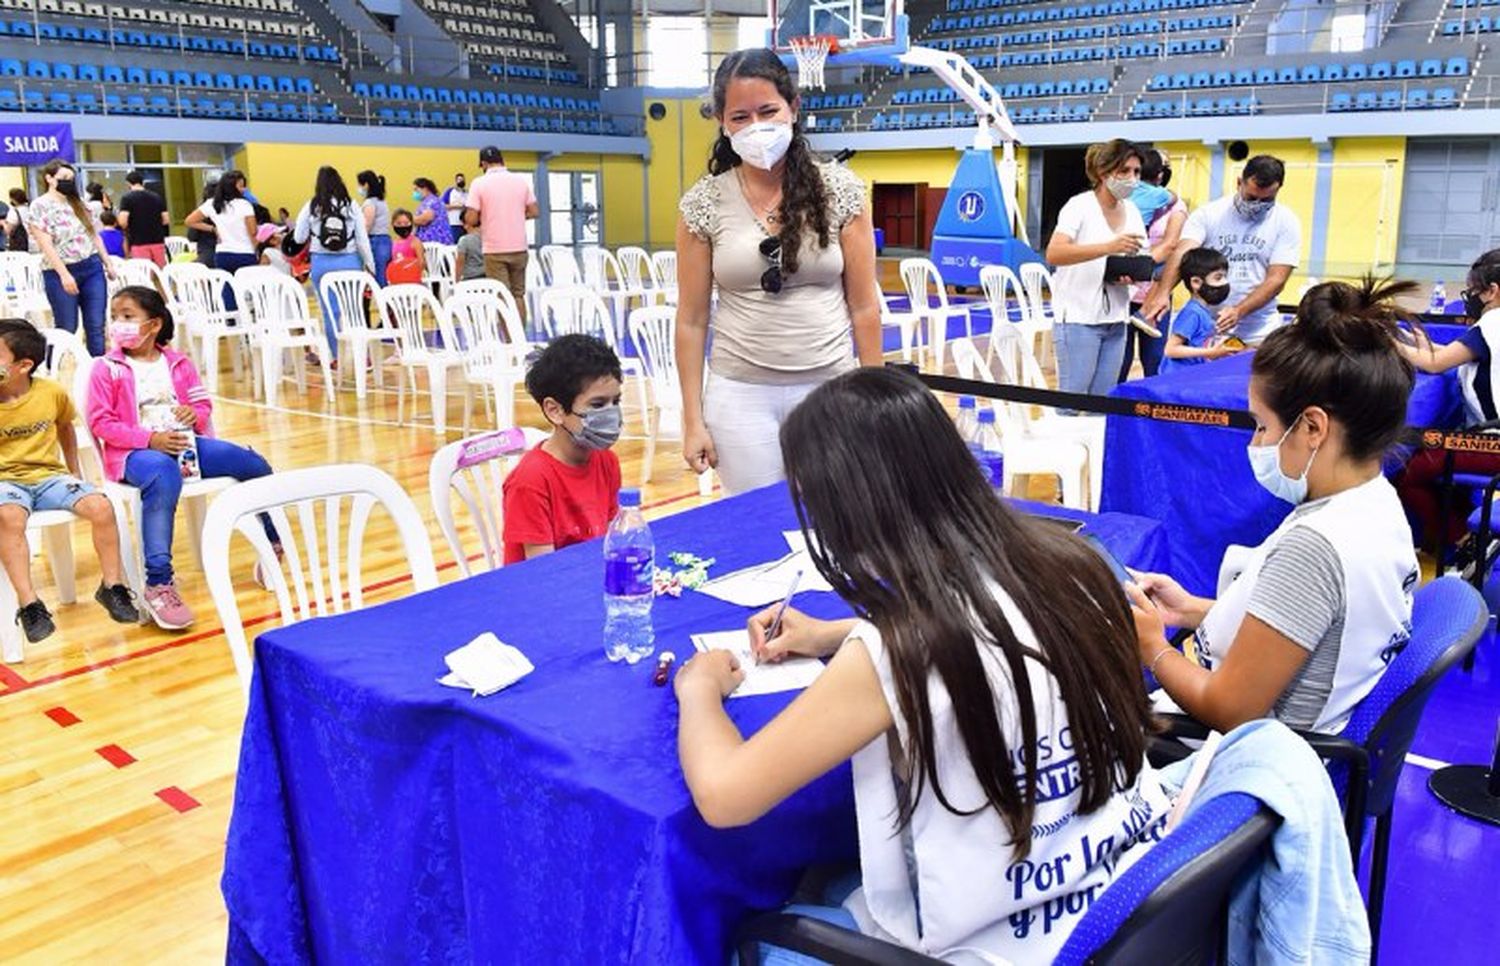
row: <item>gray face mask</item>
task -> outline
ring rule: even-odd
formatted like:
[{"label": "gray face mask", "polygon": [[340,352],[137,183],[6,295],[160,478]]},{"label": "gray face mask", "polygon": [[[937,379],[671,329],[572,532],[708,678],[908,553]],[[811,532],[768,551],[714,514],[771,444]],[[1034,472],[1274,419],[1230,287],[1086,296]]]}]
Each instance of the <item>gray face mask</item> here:
[{"label": "gray face mask", "polygon": [[623,426],[623,413],[619,403],[595,409],[591,409],[581,413],[573,413],[583,422],[579,432],[569,431],[572,438],[577,445],[590,450],[605,450],[614,445],[621,435]]},{"label": "gray face mask", "polygon": [[1260,221],[1270,212],[1275,203],[1274,199],[1270,200],[1256,200],[1248,199],[1241,195],[1237,194],[1234,201],[1234,207],[1239,214],[1248,220]]}]

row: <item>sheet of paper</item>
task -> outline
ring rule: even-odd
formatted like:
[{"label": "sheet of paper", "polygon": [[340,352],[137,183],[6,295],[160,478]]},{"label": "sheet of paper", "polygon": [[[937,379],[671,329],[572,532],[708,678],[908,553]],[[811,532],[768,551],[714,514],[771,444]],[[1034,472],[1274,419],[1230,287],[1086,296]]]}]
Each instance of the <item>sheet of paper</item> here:
[{"label": "sheet of paper", "polygon": [[[795,593],[808,592],[830,592],[832,588],[815,567],[804,545],[781,558],[717,577],[699,587],[698,591],[736,605],[755,608],[768,606],[785,598],[799,570],[802,576],[797,579]],[[792,533],[787,533],[788,544],[792,544]]]},{"label": "sheet of paper", "polygon": [[789,658],[777,664],[757,664],[751,652],[749,632],[744,630],[693,635],[692,640],[696,650],[703,651],[718,649],[727,650],[735,655],[746,676],[730,697],[757,695],[804,689],[812,683],[824,669],[822,662],[812,658]]}]

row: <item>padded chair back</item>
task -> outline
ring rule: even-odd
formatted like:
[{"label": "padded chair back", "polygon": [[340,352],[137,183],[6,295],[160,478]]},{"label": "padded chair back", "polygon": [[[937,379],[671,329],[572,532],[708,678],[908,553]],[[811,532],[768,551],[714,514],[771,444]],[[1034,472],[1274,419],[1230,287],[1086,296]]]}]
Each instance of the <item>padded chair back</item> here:
[{"label": "padded chair back", "polygon": [[1226,929],[1228,899],[1242,868],[1260,859],[1280,819],[1250,794],[1229,793],[1195,805],[1182,823],[1098,895],[1053,962],[1059,966],[1078,964],[1197,963],[1220,961]]},{"label": "padded chair back", "polygon": [[[1374,689],[1359,703],[1340,736],[1364,747],[1371,758],[1364,813],[1379,816],[1390,810],[1401,770],[1426,704],[1441,678],[1472,651],[1488,625],[1489,613],[1483,598],[1470,584],[1453,575],[1432,581],[1414,594],[1411,637],[1405,647],[1395,654]],[[1346,774],[1342,767],[1335,765],[1329,771],[1337,791],[1343,796]]]}]

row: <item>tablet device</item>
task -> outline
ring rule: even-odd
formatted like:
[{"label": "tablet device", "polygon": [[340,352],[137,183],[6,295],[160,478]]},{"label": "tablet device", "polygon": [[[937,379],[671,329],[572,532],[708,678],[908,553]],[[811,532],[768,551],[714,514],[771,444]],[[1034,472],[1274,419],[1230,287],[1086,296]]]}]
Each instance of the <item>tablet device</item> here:
[{"label": "tablet device", "polygon": [[1109,283],[1121,277],[1128,277],[1136,281],[1144,282],[1153,280],[1156,266],[1153,258],[1149,255],[1111,255],[1106,258],[1104,273],[1105,282]]},{"label": "tablet device", "polygon": [[1129,583],[1134,580],[1124,566],[1093,534],[1084,533],[1080,535],[1106,563],[1115,577],[1122,584]]}]

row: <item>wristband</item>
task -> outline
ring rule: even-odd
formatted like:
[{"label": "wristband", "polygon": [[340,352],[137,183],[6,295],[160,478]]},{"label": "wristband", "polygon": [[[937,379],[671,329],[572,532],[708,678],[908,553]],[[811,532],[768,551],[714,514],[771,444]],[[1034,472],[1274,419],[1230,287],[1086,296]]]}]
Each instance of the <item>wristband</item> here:
[{"label": "wristband", "polygon": [[1146,669],[1154,676],[1156,667],[1163,656],[1175,650],[1170,644],[1166,644],[1160,649],[1152,659]]}]

